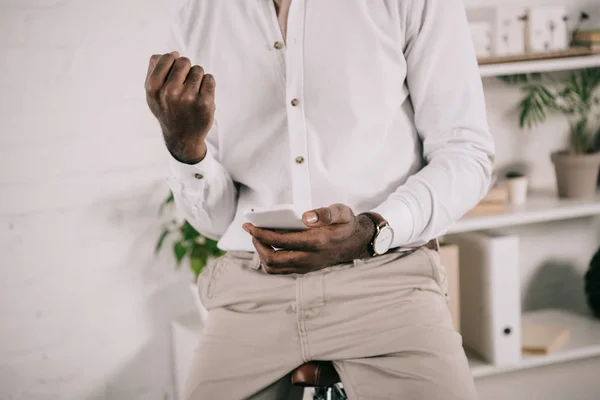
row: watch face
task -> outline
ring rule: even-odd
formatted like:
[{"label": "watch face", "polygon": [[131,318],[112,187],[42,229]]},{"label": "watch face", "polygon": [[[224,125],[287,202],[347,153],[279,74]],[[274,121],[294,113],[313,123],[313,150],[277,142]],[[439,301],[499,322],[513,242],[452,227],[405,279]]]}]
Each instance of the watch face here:
[{"label": "watch face", "polygon": [[373,246],[375,253],[379,255],[384,254],[389,250],[392,244],[394,236],[393,228],[387,226],[382,228],[377,236],[374,241]]}]

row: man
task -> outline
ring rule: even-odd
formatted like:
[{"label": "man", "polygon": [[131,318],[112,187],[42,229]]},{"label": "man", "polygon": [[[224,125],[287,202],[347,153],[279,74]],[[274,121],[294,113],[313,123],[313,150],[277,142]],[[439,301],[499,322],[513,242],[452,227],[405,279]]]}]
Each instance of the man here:
[{"label": "man", "polygon": [[[209,313],[187,381],[185,399],[288,399],[297,395],[289,381],[289,372],[308,360],[333,360],[350,399],[474,399],[475,390],[459,335],[453,329],[446,305],[445,278],[434,240],[485,196],[491,179],[493,144],[487,125],[481,82],[461,0],[189,0],[172,26],[176,52],[151,57],[146,84],[148,104],[160,123],[166,146],[172,156],[170,182],[177,203],[195,229],[215,239],[228,255],[207,266],[198,280],[200,296]],[[282,233],[261,229],[244,222],[245,210],[291,203],[302,212],[307,231]]]}]

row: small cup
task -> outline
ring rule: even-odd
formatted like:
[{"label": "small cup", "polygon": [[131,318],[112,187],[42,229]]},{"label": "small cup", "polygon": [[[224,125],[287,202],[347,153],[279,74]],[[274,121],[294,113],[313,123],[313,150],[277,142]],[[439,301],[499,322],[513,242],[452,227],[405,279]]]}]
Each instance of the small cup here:
[{"label": "small cup", "polygon": [[516,206],[522,205],[526,203],[527,197],[528,185],[528,181],[527,177],[518,177],[510,178],[506,179],[506,183],[508,191],[509,204]]}]

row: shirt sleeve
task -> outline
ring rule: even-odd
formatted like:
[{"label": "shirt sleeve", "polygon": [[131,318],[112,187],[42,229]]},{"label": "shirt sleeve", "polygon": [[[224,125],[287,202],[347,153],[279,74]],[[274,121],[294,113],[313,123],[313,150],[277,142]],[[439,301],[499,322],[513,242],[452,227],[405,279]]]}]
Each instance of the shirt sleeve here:
[{"label": "shirt sleeve", "polygon": [[[216,121],[206,137],[207,154],[201,162],[194,165],[185,164],[180,162],[168,154],[169,164],[167,182],[174,196],[175,203],[186,219],[197,231],[207,237],[217,240],[224,234],[234,218],[237,206],[237,191],[234,183],[230,175],[220,162],[218,143],[218,124]],[[187,51],[187,44],[183,34],[187,14],[184,7],[179,13],[172,24],[168,41],[169,51],[178,50],[182,56],[187,56],[194,61]]]},{"label": "shirt sleeve", "polygon": [[407,83],[415,114],[415,125],[423,146],[424,168],[410,178],[381,204],[373,210],[385,217],[395,231],[393,247],[421,245],[445,233],[450,226],[475,206],[488,192],[493,170],[494,142],[488,128],[482,84],[475,53],[468,27],[465,9],[461,0],[413,0],[406,19],[406,47],[404,51],[407,64]]}]

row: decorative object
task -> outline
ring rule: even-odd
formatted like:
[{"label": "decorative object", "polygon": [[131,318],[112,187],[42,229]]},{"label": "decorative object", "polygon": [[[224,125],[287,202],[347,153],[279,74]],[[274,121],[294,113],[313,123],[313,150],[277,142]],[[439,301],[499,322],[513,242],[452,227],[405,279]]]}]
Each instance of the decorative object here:
[{"label": "decorative object", "polygon": [[505,176],[505,183],[507,187],[508,195],[508,203],[514,206],[519,206],[525,204],[527,199],[528,179],[525,175],[519,172],[514,171],[508,172]]},{"label": "decorative object", "polygon": [[190,289],[199,313],[203,321],[206,317],[207,311],[201,303],[197,290],[196,281],[199,275],[210,259],[221,257],[225,253],[218,248],[216,241],[202,235],[185,219],[177,216],[173,193],[171,192],[164,202],[160,205],[159,214],[164,217],[167,216],[155,248],[155,254],[158,254],[163,247],[167,238],[174,238],[172,248],[176,263],[176,268],[180,268],[183,262],[187,261],[189,267],[193,274],[194,279],[190,284]]},{"label": "decorative object", "polygon": [[555,166],[558,193],[560,197],[569,198],[591,198],[596,195],[598,176],[600,165],[600,153],[594,146],[600,125],[600,99],[597,92],[600,87],[600,68],[592,68],[574,72],[567,78],[562,80],[554,78],[551,74],[523,76],[518,80],[503,78],[505,82],[527,83],[523,89],[525,95],[519,103],[520,118],[519,123],[522,128],[526,127],[531,128],[545,121],[549,113],[561,113],[568,117],[571,123],[570,143],[567,149],[555,152],[551,155],[551,159]]},{"label": "decorative object", "polygon": [[588,305],[596,317],[600,319],[600,247],[590,262],[589,268],[585,275],[585,291],[587,298]]},{"label": "decorative object", "polygon": [[526,47],[528,52],[560,51],[569,47],[569,42],[567,24],[567,14],[564,6],[558,5],[543,5],[529,8],[527,12],[527,24]]},{"label": "decorative object", "polygon": [[470,22],[469,25],[471,36],[475,48],[476,56],[479,58],[492,56],[492,27],[491,23],[483,21],[478,22]]},{"label": "decorative object", "polygon": [[504,6],[495,8],[495,15],[494,22],[495,26],[493,46],[493,51],[494,55],[499,56],[521,54],[525,53],[526,9],[520,6]]},{"label": "decorative object", "polygon": [[519,6],[501,6],[503,7],[468,8],[468,20],[473,23],[488,23],[491,27],[491,53],[495,56],[503,56],[521,54],[525,53],[525,26],[526,8]]}]

